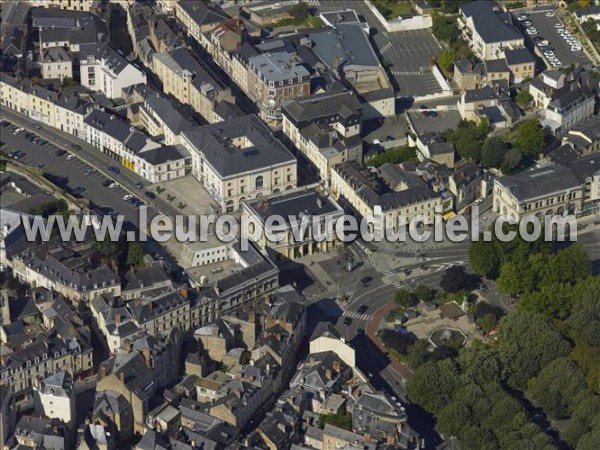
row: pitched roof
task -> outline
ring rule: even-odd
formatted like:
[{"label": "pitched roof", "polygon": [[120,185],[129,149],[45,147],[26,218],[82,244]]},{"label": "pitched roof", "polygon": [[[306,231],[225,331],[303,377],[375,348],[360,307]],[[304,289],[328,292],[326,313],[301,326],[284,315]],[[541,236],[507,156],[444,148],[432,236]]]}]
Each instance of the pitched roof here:
[{"label": "pitched roof", "polygon": [[458,9],[467,17],[472,18],[475,29],[484,42],[488,43],[492,43],[523,39],[521,33],[511,24],[506,22],[510,20],[508,15],[505,16],[495,12],[493,8],[497,5],[493,2],[489,1],[474,1],[467,4],[461,5]]},{"label": "pitched roof", "polygon": [[506,62],[509,66],[512,65],[531,63],[533,64],[535,61],[535,57],[530,51],[530,50],[524,47],[525,48],[513,49],[509,49],[505,50],[505,56]]}]

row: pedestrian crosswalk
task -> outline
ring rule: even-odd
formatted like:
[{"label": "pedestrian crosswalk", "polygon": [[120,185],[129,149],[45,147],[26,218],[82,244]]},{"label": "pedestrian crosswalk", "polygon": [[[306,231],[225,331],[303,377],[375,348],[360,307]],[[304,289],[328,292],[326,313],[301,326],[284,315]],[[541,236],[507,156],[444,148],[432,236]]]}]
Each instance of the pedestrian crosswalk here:
[{"label": "pedestrian crosswalk", "polygon": [[372,317],[368,314],[359,314],[358,312],[352,311],[344,311],[343,316],[358,320],[367,321]]},{"label": "pedestrian crosswalk", "polygon": [[309,5],[307,6],[319,6],[320,4],[320,0],[308,0],[305,2]]},{"label": "pedestrian crosswalk", "polygon": [[419,71],[391,71],[392,74],[398,76],[418,76],[423,75],[423,73]]},{"label": "pedestrian crosswalk", "polygon": [[392,47],[392,42],[388,42],[380,49],[380,53],[383,54]]}]

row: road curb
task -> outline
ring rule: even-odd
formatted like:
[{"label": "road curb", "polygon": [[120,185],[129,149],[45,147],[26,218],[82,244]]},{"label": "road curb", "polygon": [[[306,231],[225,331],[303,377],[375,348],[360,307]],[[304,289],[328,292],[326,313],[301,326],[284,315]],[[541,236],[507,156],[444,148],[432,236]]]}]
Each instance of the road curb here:
[{"label": "road curb", "polygon": [[[104,169],[93,163],[92,164],[88,158],[82,156],[79,152],[75,152],[72,148],[68,150],[64,148],[65,143],[81,145],[81,144],[66,140],[64,143],[58,143],[56,139],[48,136],[43,138],[48,140],[48,142],[73,154],[79,159],[91,167],[92,167],[105,177],[117,182],[120,187],[127,192],[135,197],[140,199],[146,206],[149,206],[149,202],[144,199],[143,195],[139,195],[139,191],[135,190],[131,187],[117,179],[108,170]],[[18,120],[25,123],[18,124],[28,131],[40,135],[40,130],[33,129],[30,122],[27,117],[21,115],[17,112],[9,108],[10,113],[17,115]],[[162,210],[157,209],[157,213],[167,216]],[[85,145],[90,145],[87,142],[82,140]],[[46,125],[43,125],[41,130],[43,131]],[[48,129],[54,130],[54,128],[48,126]],[[12,121],[8,117],[7,120]]]}]

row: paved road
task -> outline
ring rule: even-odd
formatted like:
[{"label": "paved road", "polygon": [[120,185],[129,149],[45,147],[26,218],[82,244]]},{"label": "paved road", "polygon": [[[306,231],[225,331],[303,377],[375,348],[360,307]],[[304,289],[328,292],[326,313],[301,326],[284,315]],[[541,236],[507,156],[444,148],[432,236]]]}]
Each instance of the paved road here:
[{"label": "paved road", "polygon": [[123,196],[128,193],[120,186],[112,190],[102,186],[102,182],[108,178],[98,172],[92,175],[86,176],[83,172],[91,166],[77,158],[70,161],[66,160],[66,154],[61,157],[57,156],[58,147],[50,143],[40,146],[26,140],[25,133],[16,136],[9,132],[9,128],[2,128],[2,138],[6,145],[5,151],[16,150],[24,151],[27,155],[18,161],[34,168],[38,163],[44,165],[41,169],[46,174],[69,179],[63,187],[68,191],[80,187],[86,190],[78,197],[85,197],[105,211],[110,208],[126,216],[127,220],[138,226],[138,210],[129,202],[123,200]]},{"label": "paved road", "polygon": [[[149,204],[149,218],[159,212],[171,215],[178,214],[179,210],[160,198],[150,200],[143,194],[149,185],[147,181],[124,167],[120,167],[120,173],[115,175],[108,171],[108,165],[118,165],[112,158],[93,147],[81,139],[69,134],[44,125],[41,130],[33,130],[30,119],[7,108],[2,108],[2,116],[11,122],[27,128],[36,134],[48,140],[58,148],[63,148],[72,153],[87,164],[95,168],[106,178],[114,180],[125,190]],[[109,189],[101,192],[97,192],[93,199],[87,196],[91,200],[97,200],[99,205],[111,206],[116,196]],[[114,209],[127,215],[127,219],[137,225],[137,213],[131,214],[133,210],[124,208],[116,201]],[[48,167],[53,167],[56,175],[65,176],[63,164],[58,163]],[[139,190],[132,185],[136,182],[141,182],[145,189]],[[82,148],[77,151],[72,151],[71,144],[78,144]],[[23,139],[22,145],[36,146]],[[9,144],[8,140],[12,135],[5,132],[6,137],[5,141]],[[53,152],[51,159],[57,159]]]}]

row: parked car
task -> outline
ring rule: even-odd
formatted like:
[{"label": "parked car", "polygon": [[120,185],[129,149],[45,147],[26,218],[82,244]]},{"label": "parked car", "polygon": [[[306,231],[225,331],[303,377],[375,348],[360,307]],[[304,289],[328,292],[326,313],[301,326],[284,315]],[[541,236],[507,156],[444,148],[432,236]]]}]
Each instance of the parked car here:
[{"label": "parked car", "polygon": [[102,186],[105,187],[109,187],[111,183],[112,182],[108,179],[106,179],[102,182]]},{"label": "parked car", "polygon": [[55,152],[56,156],[60,157],[67,153],[66,151],[62,149],[59,149]]},{"label": "parked car", "polygon": [[45,139],[39,137],[34,140],[35,144],[40,145],[44,145],[49,142]]},{"label": "parked car", "polygon": [[32,126],[33,128],[38,130],[42,128],[42,126],[37,122],[32,122]]},{"label": "parked car", "polygon": [[115,182],[111,182],[108,187],[109,189],[113,189],[117,187],[119,185]]},{"label": "parked car", "polygon": [[73,154],[69,153],[66,158],[67,161],[70,161],[76,158],[75,157]]},{"label": "parked car", "polygon": [[145,191],[145,196],[149,198],[150,199],[155,199],[156,197],[157,196],[153,193],[148,191],[146,193]]},{"label": "parked car", "polygon": [[13,132],[14,135],[18,135],[25,131],[24,128],[20,127],[18,128],[16,128]]},{"label": "parked car", "polygon": [[108,170],[112,173],[116,175],[120,173],[120,171],[117,167],[110,165],[108,168]]},{"label": "parked car", "polygon": [[122,197],[122,198],[124,201],[128,201],[132,199],[134,197],[132,196],[133,195],[127,194]]},{"label": "parked car", "polygon": [[88,176],[95,174],[97,171],[97,170],[93,168],[89,168],[84,171],[84,173],[87,177]]},{"label": "parked car", "polygon": [[45,165],[44,163],[37,163],[35,167],[38,169],[41,169],[46,166]]},{"label": "parked car", "polygon": [[78,187],[74,189],[73,188],[72,193],[74,195],[79,195],[86,191],[86,189],[82,187]]}]

